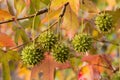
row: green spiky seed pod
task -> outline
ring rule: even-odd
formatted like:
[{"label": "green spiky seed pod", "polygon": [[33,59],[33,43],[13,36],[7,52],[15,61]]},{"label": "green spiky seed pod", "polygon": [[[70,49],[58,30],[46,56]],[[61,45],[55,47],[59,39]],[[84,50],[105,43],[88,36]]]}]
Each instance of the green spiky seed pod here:
[{"label": "green spiky seed pod", "polygon": [[23,49],[21,54],[22,60],[25,65],[35,65],[41,62],[44,58],[44,51],[42,49],[38,48],[37,48],[33,45],[29,45],[27,46]]},{"label": "green spiky seed pod", "polygon": [[113,19],[112,15],[111,15],[107,13],[102,13],[98,15],[95,19],[95,23],[99,30],[100,31],[104,33],[106,32],[110,32],[112,29],[113,25],[112,21],[113,23]]},{"label": "green spiky seed pod", "polygon": [[61,63],[66,62],[67,59],[68,61],[69,55],[69,48],[63,43],[59,43],[57,44],[56,44],[52,50],[53,56],[56,60],[56,61],[63,62]]},{"label": "green spiky seed pod", "polygon": [[91,36],[87,34],[78,34],[77,36],[76,34],[72,41],[73,48],[78,52],[84,52],[88,51],[91,47],[92,45],[92,41],[93,41]]},{"label": "green spiky seed pod", "polygon": [[47,31],[45,32],[40,34],[39,38],[38,36],[37,42],[40,43],[38,45],[43,46],[41,47],[48,51],[51,50],[52,47],[56,44],[58,40],[57,35],[56,36],[53,32]]}]

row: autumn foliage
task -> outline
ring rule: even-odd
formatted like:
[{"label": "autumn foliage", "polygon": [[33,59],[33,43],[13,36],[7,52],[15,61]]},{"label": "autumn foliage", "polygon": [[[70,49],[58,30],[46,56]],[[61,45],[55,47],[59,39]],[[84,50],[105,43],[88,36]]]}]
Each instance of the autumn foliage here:
[{"label": "autumn foliage", "polygon": [[1,62],[0,69],[0,80],[120,80],[120,70],[119,72],[120,66],[120,0],[0,0],[0,64]]}]

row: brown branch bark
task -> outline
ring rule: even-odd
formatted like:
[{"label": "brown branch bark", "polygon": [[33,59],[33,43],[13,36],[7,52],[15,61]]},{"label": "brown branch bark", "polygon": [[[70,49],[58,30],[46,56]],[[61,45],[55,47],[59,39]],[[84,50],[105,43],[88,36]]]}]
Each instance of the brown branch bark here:
[{"label": "brown branch bark", "polygon": [[[17,21],[26,19],[34,17],[36,14],[37,16],[42,14],[48,12],[48,10],[49,9],[45,8],[43,9],[42,9],[36,13],[28,16],[27,17],[19,18],[16,19]],[[3,24],[15,21],[15,19],[13,17],[12,19],[0,22],[0,24]]]}]

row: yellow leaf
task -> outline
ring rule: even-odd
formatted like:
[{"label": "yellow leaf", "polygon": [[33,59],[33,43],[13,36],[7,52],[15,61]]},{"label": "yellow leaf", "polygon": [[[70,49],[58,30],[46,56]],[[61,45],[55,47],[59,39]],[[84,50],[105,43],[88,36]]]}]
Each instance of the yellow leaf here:
[{"label": "yellow leaf", "polygon": [[86,65],[82,67],[79,72],[78,79],[79,80],[96,80],[94,79],[93,78],[93,71],[91,66],[87,65]]},{"label": "yellow leaf", "polygon": [[63,20],[63,28],[67,30],[67,34],[70,39],[73,37],[79,26],[78,18],[77,17],[75,13],[71,10],[70,6],[67,6],[65,14]]},{"label": "yellow leaf", "polygon": [[116,4],[116,0],[106,0],[108,4],[110,7],[114,7]]},{"label": "yellow leaf", "polygon": [[70,6],[74,13],[78,15],[79,5],[79,0],[53,0],[51,4],[51,9],[55,9],[56,10],[63,6],[65,3],[69,2]]},{"label": "yellow leaf", "polygon": [[58,9],[66,3],[69,1],[67,0],[52,0],[52,2],[50,8],[53,9]]},{"label": "yellow leaf", "polygon": [[88,0],[80,0],[82,1],[81,4],[82,2],[81,7],[82,8],[86,10],[91,13],[98,13],[99,11],[99,10],[93,2],[94,1]]},{"label": "yellow leaf", "polygon": [[79,6],[79,0],[69,0],[69,1],[71,8],[75,14],[76,13],[78,16]]},{"label": "yellow leaf", "polygon": [[92,36],[96,38],[97,36],[98,38],[98,34],[99,34],[97,30],[93,30],[92,35]]},{"label": "yellow leaf", "polygon": [[30,76],[31,72],[30,70],[24,67],[21,67],[21,63],[18,67],[17,72],[19,76],[20,77],[25,79],[23,80],[30,80]]},{"label": "yellow leaf", "polygon": [[4,10],[1,10],[0,8],[0,21],[5,20],[11,19],[12,17],[12,15],[8,12]]},{"label": "yellow leaf", "polygon": [[61,12],[61,8],[57,10],[52,10],[48,12],[47,16],[42,20],[42,23],[44,23],[49,21],[53,19],[58,19],[59,16]]}]

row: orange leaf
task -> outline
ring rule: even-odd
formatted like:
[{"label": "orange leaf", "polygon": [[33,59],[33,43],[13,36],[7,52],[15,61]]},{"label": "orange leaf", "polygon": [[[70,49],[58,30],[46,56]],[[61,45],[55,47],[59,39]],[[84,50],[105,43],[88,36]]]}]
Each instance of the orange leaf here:
[{"label": "orange leaf", "polygon": [[15,44],[11,38],[12,37],[10,37],[6,34],[4,33],[0,33],[0,46],[3,47],[11,47],[15,46]]},{"label": "orange leaf", "polygon": [[56,62],[52,56],[50,54],[46,53],[45,56],[45,58],[42,63],[39,64],[33,67],[31,73],[31,80],[39,80],[39,77],[41,76],[38,76],[40,73],[43,74],[40,80],[54,80],[54,72],[56,68],[59,69],[63,69],[71,67],[70,66],[70,64],[68,62],[64,63],[60,63]]},{"label": "orange leaf", "polygon": [[0,8],[0,21],[3,20],[7,20],[12,18],[12,15],[8,12],[4,10],[1,10]]}]

